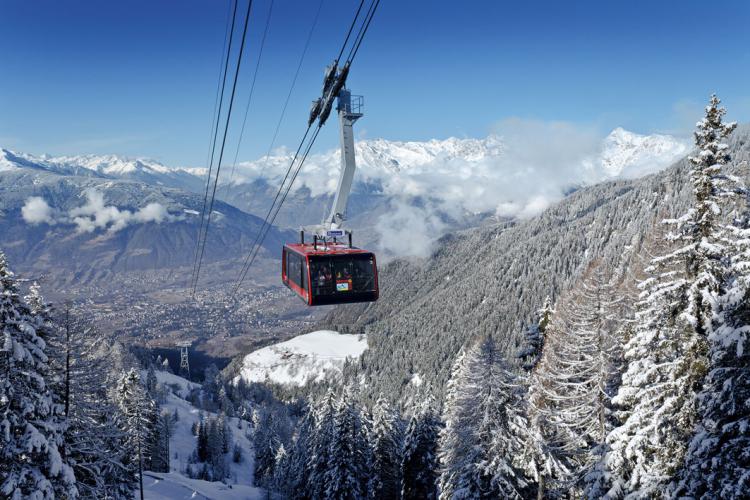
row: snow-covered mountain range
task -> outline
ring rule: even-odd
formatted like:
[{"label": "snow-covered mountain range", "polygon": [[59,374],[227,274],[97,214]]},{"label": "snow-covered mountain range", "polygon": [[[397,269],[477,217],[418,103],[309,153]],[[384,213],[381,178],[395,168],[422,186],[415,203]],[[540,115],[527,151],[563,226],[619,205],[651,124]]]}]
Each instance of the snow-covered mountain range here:
[{"label": "snow-covered mountain range", "polygon": [[[483,178],[493,171],[509,173],[505,161],[515,147],[499,135],[490,135],[482,139],[452,137],[447,139],[422,142],[411,141],[365,140],[356,143],[359,184],[378,184],[387,192],[398,192],[409,195],[423,195],[431,192],[437,184],[449,184],[452,178]],[[97,175],[115,178],[148,181],[167,187],[184,187],[186,183],[192,190],[201,190],[206,168],[171,167],[147,158],[130,158],[113,155],[52,156],[48,155],[37,156],[0,149],[0,171],[26,167],[40,168],[59,173],[82,175]],[[569,182],[593,182],[616,177],[636,177],[661,170],[688,152],[688,141],[667,135],[642,135],[617,128],[601,141],[600,148],[579,159],[589,174],[587,179],[573,179]],[[274,155],[238,164],[233,175],[227,167],[220,184],[240,185],[263,180],[272,184],[281,180],[292,157],[291,153],[282,149]],[[308,188],[312,197],[332,193],[338,176],[339,153],[337,149],[312,155],[308,159],[294,190]],[[520,171],[529,166],[516,162],[515,168]],[[545,147],[541,139],[539,147]]]},{"label": "snow-covered mountain range", "polygon": [[[356,145],[358,170],[349,209],[350,225],[366,238],[364,244],[373,246],[384,255],[428,255],[436,238],[446,233],[478,225],[489,218],[525,218],[535,215],[580,187],[618,178],[633,178],[662,170],[688,153],[688,142],[664,134],[645,136],[617,129],[604,138],[587,143],[571,145],[567,137],[520,137],[510,134],[489,136],[482,139],[450,139],[421,142],[407,142],[376,140],[359,141]],[[277,220],[278,225],[291,226],[320,222],[327,208],[339,176],[339,154],[336,149],[309,157],[298,178],[295,191]],[[290,161],[290,154],[279,155],[238,165],[234,176],[222,190],[227,201],[256,215],[265,210]]]},{"label": "snow-covered mountain range", "polygon": [[[689,146],[686,140],[666,135],[641,135],[618,128],[602,139],[573,148],[567,138],[541,136],[521,140],[511,131],[482,138],[452,138],[421,142],[411,141],[363,140],[356,143],[358,171],[349,208],[350,226],[359,230],[359,244],[374,246],[388,255],[426,255],[435,239],[446,232],[477,225],[488,217],[527,217],[537,214],[575,189],[606,180],[637,177],[661,170],[688,153]],[[159,187],[175,188],[203,194],[206,168],[170,167],[154,160],[113,156],[34,156],[0,149],[0,172],[17,169],[36,169],[60,174],[136,181]],[[234,169],[224,166],[217,195],[220,199],[254,215],[264,216],[292,158],[291,152],[281,149],[271,156],[238,164]],[[339,176],[339,151],[334,149],[309,156],[276,223],[291,228],[321,221],[328,207]]]}]

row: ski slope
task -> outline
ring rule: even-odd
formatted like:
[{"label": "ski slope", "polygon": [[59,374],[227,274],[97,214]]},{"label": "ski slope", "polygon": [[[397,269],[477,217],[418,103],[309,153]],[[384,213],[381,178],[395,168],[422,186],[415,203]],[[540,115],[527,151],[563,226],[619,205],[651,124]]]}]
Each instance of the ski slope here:
[{"label": "ski slope", "polygon": [[196,438],[191,431],[192,425],[200,420],[200,414],[210,418],[216,414],[197,409],[184,399],[190,390],[201,386],[171,373],[156,371],[157,382],[166,386],[178,386],[178,395],[169,393],[166,402],[162,404],[162,410],[173,414],[176,410],[178,417],[170,443],[170,473],[160,473],[148,471],[144,473],[145,498],[158,500],[165,499],[257,499],[267,497],[264,490],[253,487],[254,451],[252,443],[249,437],[250,423],[234,417],[228,417],[227,421],[232,432],[233,440],[242,450],[243,460],[238,464],[231,461],[231,451],[227,458],[231,476],[223,482],[213,482],[189,478],[184,474],[189,458],[196,446]]},{"label": "ski slope", "polygon": [[367,348],[367,340],[365,335],[349,335],[327,330],[322,330],[298,336],[290,340],[262,348],[245,356],[239,376],[247,382],[266,382],[302,386],[311,381],[320,381],[329,376],[336,376],[340,373],[346,359],[357,359]]}]

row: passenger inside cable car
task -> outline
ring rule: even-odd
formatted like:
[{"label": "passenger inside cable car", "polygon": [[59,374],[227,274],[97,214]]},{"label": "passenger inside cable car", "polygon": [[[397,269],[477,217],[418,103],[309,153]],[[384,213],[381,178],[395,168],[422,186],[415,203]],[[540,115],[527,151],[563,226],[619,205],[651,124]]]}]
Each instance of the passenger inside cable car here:
[{"label": "passenger inside cable car", "polygon": [[310,305],[316,305],[376,301],[378,297],[377,271],[374,254],[358,249],[334,250],[315,250],[313,245],[301,245],[291,244],[284,247],[282,274],[282,282]]}]

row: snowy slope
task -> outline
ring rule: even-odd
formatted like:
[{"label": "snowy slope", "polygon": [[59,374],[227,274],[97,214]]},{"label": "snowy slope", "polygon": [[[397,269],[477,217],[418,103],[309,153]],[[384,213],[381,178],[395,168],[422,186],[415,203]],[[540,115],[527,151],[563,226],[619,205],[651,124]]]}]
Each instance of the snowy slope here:
[{"label": "snowy slope", "polygon": [[260,489],[244,485],[229,485],[222,483],[188,478],[175,472],[165,473],[145,472],[144,477],[144,497],[149,500],[177,500],[181,499],[216,500],[242,500],[266,498],[265,493]]},{"label": "snowy slope", "polygon": [[[170,473],[147,472],[144,476],[144,487],[148,499],[177,498],[237,499],[264,498],[264,490],[253,487],[253,465],[254,453],[252,443],[248,437],[249,424],[237,418],[227,418],[234,440],[242,448],[243,460],[240,464],[234,464],[228,456],[231,477],[226,483],[191,479],[182,474],[196,445],[196,438],[191,431],[192,425],[200,420],[201,412],[207,417],[216,416],[209,412],[202,412],[180,396],[170,393],[166,401],[162,406],[162,410],[172,414],[177,411],[179,418],[175,425],[174,433],[170,440]],[[199,385],[172,374],[157,370],[156,374],[158,382],[167,386],[179,385],[178,393],[183,397],[192,388],[197,388]]]},{"label": "snowy slope", "polygon": [[617,127],[607,137],[604,141],[604,146],[601,158],[602,171],[609,177],[617,177],[636,178],[654,172],[661,165],[668,165],[688,154],[691,146],[688,141],[680,141],[671,136],[655,134],[651,135],[639,135]]},{"label": "snowy slope", "polygon": [[259,382],[270,381],[275,383],[301,386],[310,381],[319,381],[333,374],[339,374],[346,358],[358,358],[367,348],[367,340],[365,335],[347,335],[328,330],[321,330],[296,337],[290,340],[263,348],[246,355],[243,361],[239,376],[248,382]]}]

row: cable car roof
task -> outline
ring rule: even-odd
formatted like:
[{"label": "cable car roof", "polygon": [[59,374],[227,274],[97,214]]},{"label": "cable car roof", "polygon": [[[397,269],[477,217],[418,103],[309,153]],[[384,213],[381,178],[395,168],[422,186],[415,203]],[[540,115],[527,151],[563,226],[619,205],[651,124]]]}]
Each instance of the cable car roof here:
[{"label": "cable car roof", "polygon": [[355,247],[349,247],[348,244],[338,243],[335,244],[329,243],[325,247],[324,244],[319,242],[316,249],[312,243],[307,244],[293,243],[289,243],[285,245],[288,248],[293,251],[307,255],[327,256],[336,255],[352,255],[371,254],[372,252]]}]

